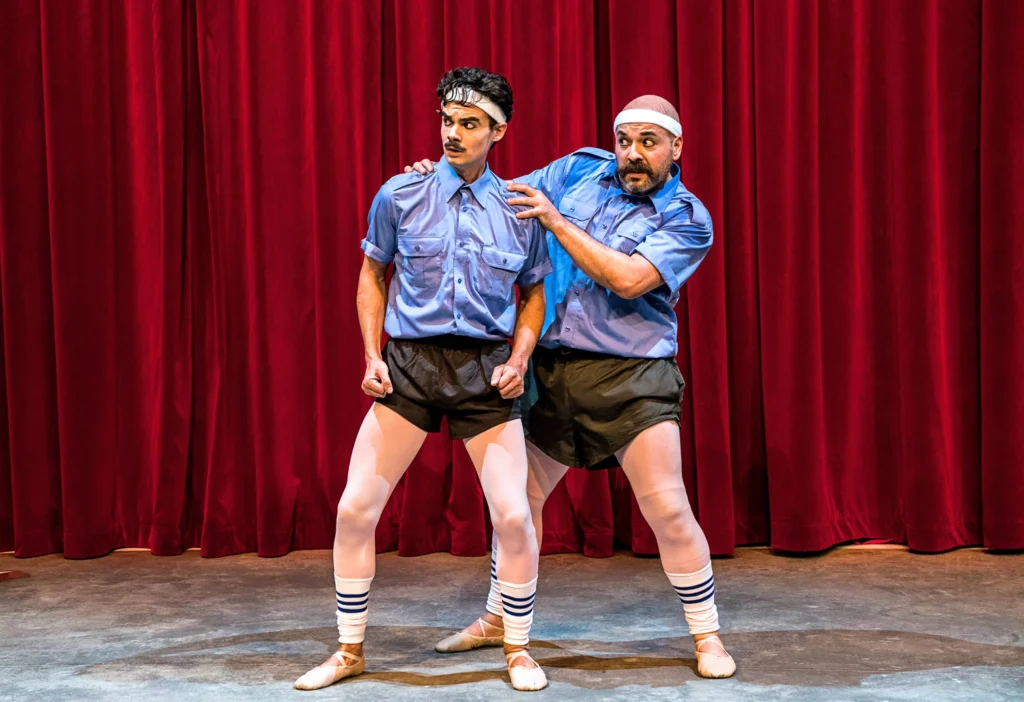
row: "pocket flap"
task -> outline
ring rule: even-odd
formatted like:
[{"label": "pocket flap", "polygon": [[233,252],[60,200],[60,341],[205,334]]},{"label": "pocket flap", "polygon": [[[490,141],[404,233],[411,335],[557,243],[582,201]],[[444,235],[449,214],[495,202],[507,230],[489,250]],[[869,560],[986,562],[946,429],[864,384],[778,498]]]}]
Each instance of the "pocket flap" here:
[{"label": "pocket flap", "polygon": [[559,211],[565,216],[571,218],[579,220],[588,220],[592,218],[597,208],[596,204],[574,199],[569,197],[563,197],[558,206]]},{"label": "pocket flap", "polygon": [[435,256],[440,253],[443,247],[443,239],[440,237],[426,236],[399,236],[397,240],[398,249],[403,257],[418,257]]},{"label": "pocket flap", "polygon": [[629,239],[635,242],[640,242],[645,239],[648,232],[644,227],[635,225],[626,225],[615,229],[612,233],[619,236]]},{"label": "pocket flap", "polygon": [[504,251],[492,246],[483,246],[481,255],[485,263],[492,267],[508,271],[515,272],[520,271],[525,263],[526,258],[525,254]]}]

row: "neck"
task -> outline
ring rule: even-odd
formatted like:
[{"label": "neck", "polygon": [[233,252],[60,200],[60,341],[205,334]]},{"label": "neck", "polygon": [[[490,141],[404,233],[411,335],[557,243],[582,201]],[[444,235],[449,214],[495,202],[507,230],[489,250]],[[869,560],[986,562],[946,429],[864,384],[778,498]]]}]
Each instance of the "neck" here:
[{"label": "neck", "polygon": [[470,184],[474,182],[480,178],[486,169],[486,159],[485,161],[462,165],[451,164],[453,169],[465,183]]}]

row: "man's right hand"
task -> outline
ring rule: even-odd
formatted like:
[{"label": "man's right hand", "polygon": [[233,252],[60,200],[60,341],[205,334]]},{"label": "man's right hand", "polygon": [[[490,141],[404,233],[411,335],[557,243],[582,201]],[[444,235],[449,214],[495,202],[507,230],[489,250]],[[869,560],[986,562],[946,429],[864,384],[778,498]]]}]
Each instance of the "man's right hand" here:
[{"label": "man's right hand", "polygon": [[403,172],[408,173],[414,171],[422,175],[426,175],[434,171],[433,164],[429,159],[424,159],[415,163],[411,166],[406,166]]},{"label": "man's right hand", "polygon": [[364,393],[375,398],[382,398],[394,391],[390,378],[387,364],[382,360],[377,359],[369,362],[361,386]]}]

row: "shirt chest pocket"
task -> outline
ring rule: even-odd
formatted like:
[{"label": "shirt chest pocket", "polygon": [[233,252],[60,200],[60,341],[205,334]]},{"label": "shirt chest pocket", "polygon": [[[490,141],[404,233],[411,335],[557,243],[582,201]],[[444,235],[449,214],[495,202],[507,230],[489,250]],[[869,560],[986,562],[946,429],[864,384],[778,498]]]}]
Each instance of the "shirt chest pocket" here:
[{"label": "shirt chest pocket", "polygon": [[483,246],[481,252],[482,265],[479,270],[478,283],[480,292],[488,296],[501,300],[508,301],[515,280],[525,264],[526,256],[521,253],[501,250],[493,246]]},{"label": "shirt chest pocket", "polygon": [[398,250],[402,257],[401,265],[399,269],[399,279],[402,284],[417,289],[434,289],[440,286],[443,270],[443,238],[433,236],[398,236],[397,241]]},{"label": "shirt chest pocket", "polygon": [[640,226],[627,224],[613,230],[610,234],[606,243],[607,246],[623,253],[631,254],[638,244],[646,238],[648,230]]},{"label": "shirt chest pocket", "polygon": [[558,208],[559,212],[577,226],[582,229],[586,230],[595,214],[597,209],[597,205],[593,203],[567,196],[566,195],[559,203]]}]

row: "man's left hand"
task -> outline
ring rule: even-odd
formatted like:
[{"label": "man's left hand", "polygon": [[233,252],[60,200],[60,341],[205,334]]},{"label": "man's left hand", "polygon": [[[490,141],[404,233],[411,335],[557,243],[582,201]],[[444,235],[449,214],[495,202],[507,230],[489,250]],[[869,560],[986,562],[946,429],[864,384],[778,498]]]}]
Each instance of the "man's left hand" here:
[{"label": "man's left hand", "polygon": [[546,196],[541,191],[527,185],[518,183],[510,183],[507,190],[523,194],[523,196],[509,199],[508,204],[515,206],[526,206],[531,209],[516,213],[517,219],[536,218],[545,229],[551,230],[563,217]]}]

